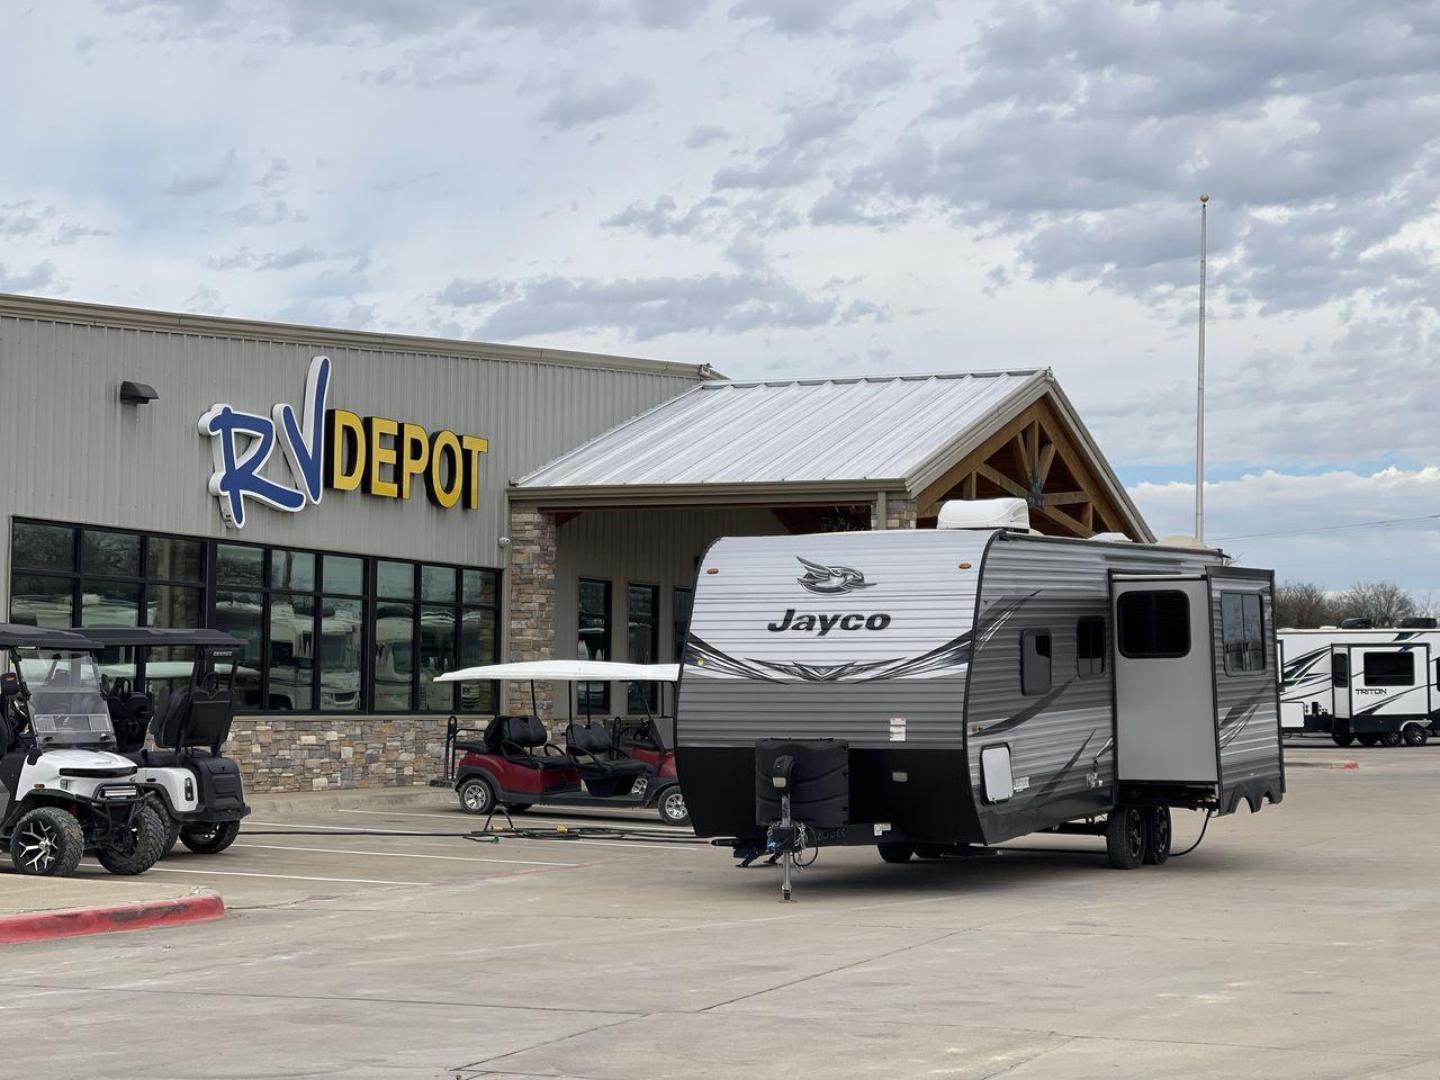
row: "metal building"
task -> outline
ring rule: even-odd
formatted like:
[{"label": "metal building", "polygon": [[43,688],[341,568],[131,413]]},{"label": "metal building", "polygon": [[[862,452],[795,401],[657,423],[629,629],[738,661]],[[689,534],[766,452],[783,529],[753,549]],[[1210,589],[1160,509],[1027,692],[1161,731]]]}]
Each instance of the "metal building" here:
[{"label": "metal building", "polygon": [[[0,515],[6,529],[0,595],[10,620],[55,625],[217,625],[247,640],[239,684],[245,706],[231,746],[257,791],[424,781],[438,758],[445,716],[506,708],[507,687],[456,690],[435,675],[488,660],[575,656],[638,661],[674,659],[683,636],[697,559],[716,536],[931,525],[941,500],[1009,494],[1028,499],[1037,529],[1069,536],[1111,531],[1154,539],[1047,369],[756,383],[727,382],[705,367],[554,350],[342,331],[0,295],[0,446]],[[610,713],[639,708],[654,686],[582,685],[580,706]]]}]

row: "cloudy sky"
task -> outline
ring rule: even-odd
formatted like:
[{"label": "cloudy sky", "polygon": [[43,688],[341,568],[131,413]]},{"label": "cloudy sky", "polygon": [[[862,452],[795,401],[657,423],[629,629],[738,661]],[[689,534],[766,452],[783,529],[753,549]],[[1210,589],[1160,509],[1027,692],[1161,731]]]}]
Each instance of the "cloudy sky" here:
[{"label": "cloudy sky", "polygon": [[0,44],[0,290],[241,316],[608,351],[713,365],[734,378],[1051,365],[1159,534],[1190,531],[1199,192],[1212,194],[1208,534],[1253,563],[1334,587],[1382,576],[1440,596],[1440,518],[1353,529],[1334,526],[1440,515],[1440,439],[1435,418],[1440,170],[1440,7],[1406,0],[988,3],[925,0],[7,0]]}]

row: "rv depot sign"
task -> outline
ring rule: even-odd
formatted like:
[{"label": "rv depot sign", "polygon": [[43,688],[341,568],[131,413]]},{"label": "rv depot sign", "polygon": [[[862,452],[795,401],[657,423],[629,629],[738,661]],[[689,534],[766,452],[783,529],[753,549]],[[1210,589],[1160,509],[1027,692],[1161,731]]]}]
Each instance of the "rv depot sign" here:
[{"label": "rv depot sign", "polygon": [[[226,522],[238,528],[246,524],[248,499],[292,514],[321,501],[325,490],[360,491],[374,497],[409,499],[413,489],[423,484],[428,499],[439,508],[477,509],[479,505],[481,455],[488,451],[488,439],[444,430],[429,433],[420,425],[328,407],[332,361],[324,355],[311,359],[301,413],[287,403],[275,404],[269,416],[244,412],[217,402],[199,419],[199,431],[210,438],[214,465],[208,486]],[[293,486],[269,478],[262,473],[278,444],[286,459]]]}]

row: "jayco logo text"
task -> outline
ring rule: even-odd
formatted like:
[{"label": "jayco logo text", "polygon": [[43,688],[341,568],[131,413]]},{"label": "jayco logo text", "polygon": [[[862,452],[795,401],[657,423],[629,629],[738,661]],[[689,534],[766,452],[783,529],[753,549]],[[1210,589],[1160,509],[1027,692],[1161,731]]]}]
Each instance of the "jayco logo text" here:
[{"label": "jayco logo text", "polygon": [[[268,416],[239,411],[228,404],[215,404],[199,419],[199,431],[212,439],[213,470],[207,487],[219,502],[223,519],[238,528],[247,523],[247,499],[290,513],[321,502],[325,488],[340,491],[358,490],[375,497],[409,499],[416,480],[423,483],[428,498],[437,507],[475,509],[479,506],[481,456],[488,451],[488,439],[443,429],[430,434],[420,425],[328,407],[332,361],[318,355],[311,360],[301,412],[286,403],[276,404]],[[278,443],[286,459],[293,485],[278,482],[262,474]]]}]

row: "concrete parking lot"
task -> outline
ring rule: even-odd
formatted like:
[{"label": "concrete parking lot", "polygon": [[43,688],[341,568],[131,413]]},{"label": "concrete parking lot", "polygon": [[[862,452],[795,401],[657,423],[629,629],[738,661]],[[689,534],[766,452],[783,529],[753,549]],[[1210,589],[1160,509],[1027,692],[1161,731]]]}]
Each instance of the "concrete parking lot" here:
[{"label": "concrete parking lot", "polygon": [[[475,825],[444,799],[262,798],[235,847],[218,857],[177,852],[135,883],[87,869],[76,884],[98,903],[125,899],[127,890],[204,886],[223,893],[232,914],[219,923],[4,948],[0,953],[0,1073],[22,1077],[570,1077],[574,1078],[745,1077],[1363,1077],[1440,1077],[1440,1032],[1427,1020],[1440,966],[1440,848],[1440,750],[1343,750],[1309,745],[1289,752],[1291,790],[1283,806],[1215,821],[1201,849],[1164,867],[1109,871],[1094,839],[1037,837],[991,858],[889,866],[870,849],[829,850],[797,881],[797,903],[780,905],[775,869],[736,870],[727,852],[699,845],[513,841],[492,845],[402,832],[459,832]],[[1199,817],[1177,819],[1177,846],[1194,838]],[[35,883],[6,873],[0,891],[11,896]]]}]

